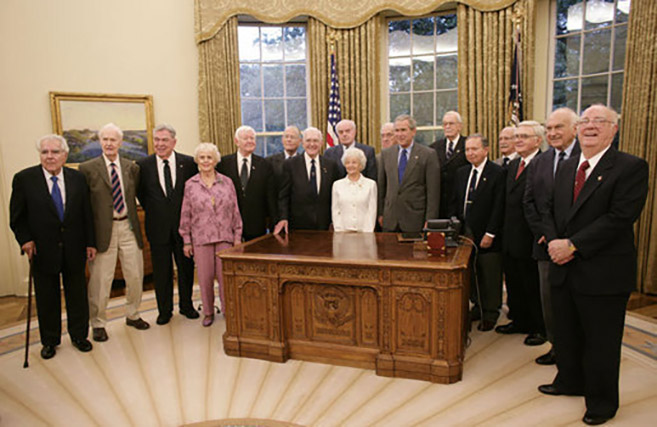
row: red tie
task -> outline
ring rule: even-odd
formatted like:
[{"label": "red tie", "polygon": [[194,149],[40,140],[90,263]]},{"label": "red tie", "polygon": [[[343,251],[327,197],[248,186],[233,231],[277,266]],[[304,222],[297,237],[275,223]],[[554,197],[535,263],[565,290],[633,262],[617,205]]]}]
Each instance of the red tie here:
[{"label": "red tie", "polygon": [[525,167],[525,163],[524,160],[521,160],[515,179],[517,180],[523,171]]},{"label": "red tie", "polygon": [[577,199],[579,194],[583,187],[586,180],[586,171],[590,165],[586,159],[579,167],[575,179],[573,197],[573,204]]}]

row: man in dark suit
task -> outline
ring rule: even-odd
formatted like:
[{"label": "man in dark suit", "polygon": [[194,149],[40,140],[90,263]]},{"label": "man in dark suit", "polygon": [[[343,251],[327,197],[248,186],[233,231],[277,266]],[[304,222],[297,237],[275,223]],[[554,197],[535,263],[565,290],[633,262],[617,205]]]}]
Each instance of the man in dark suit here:
[{"label": "man in dark suit", "polygon": [[295,126],[288,126],[284,131],[282,138],[282,142],[284,150],[280,152],[267,157],[270,164],[276,180],[276,195],[279,193],[282,182],[283,164],[288,158],[296,156],[298,152],[298,149],[301,143],[301,131]]},{"label": "man in dark suit", "polygon": [[613,110],[601,105],[594,105],[585,110],[579,122],[578,133],[581,154],[563,162],[555,178],[553,197],[544,220],[544,228],[550,256],[553,262],[549,273],[555,323],[555,345],[558,373],[552,384],[538,386],[540,392],[552,395],[585,395],[586,408],[583,422],[590,425],[601,424],[614,417],[619,405],[619,391],[618,387],[621,347],[627,301],[636,284],[636,250],[634,244],[633,224],[638,218],[644,206],[648,190],[648,164],[642,159],[616,150],[611,145],[618,128],[618,116]]},{"label": "man in dark suit", "polygon": [[238,149],[236,153],[223,156],[216,168],[219,172],[231,178],[236,189],[239,208],[243,224],[243,240],[247,241],[266,234],[270,224],[269,218],[273,223],[276,211],[275,181],[270,163],[260,156],[253,154],[256,147],[256,134],[254,129],[249,126],[241,126],[235,133],[235,143]]},{"label": "man in dark suit", "polygon": [[511,126],[503,128],[499,135],[498,140],[498,145],[500,156],[495,161],[495,163],[506,168],[507,168],[510,161],[514,160],[518,155],[515,150],[515,127]]},{"label": "man in dark suit", "polygon": [[447,218],[448,206],[452,197],[452,192],[454,188],[454,179],[456,172],[459,168],[468,164],[465,154],[465,142],[466,138],[460,134],[462,127],[462,120],[460,114],[455,111],[449,111],[443,115],[442,122],[445,136],[429,146],[434,149],[438,155],[441,173],[440,186],[440,203],[439,218]]},{"label": "man in dark suit", "polygon": [[163,325],[168,323],[173,314],[173,259],[175,259],[178,275],[179,305],[180,313],[191,319],[199,318],[199,314],[194,308],[192,302],[192,294],[194,279],[194,264],[192,259],[184,256],[182,239],[178,232],[180,221],[180,214],[185,183],[188,179],[197,173],[197,167],[192,157],[174,151],[177,140],[175,128],[162,124],[155,127],[153,133],[153,145],[155,153],[139,161],[140,171],[138,198],[145,211],[145,231],[151,247],[154,285],[158,308],[157,324]]},{"label": "man in dark suit", "polygon": [[308,127],[303,133],[303,142],[304,154],[292,158],[285,161],[283,169],[283,181],[278,201],[279,215],[279,221],[275,227],[274,234],[278,234],[283,230],[287,233],[288,229],[297,230],[328,230],[331,220],[331,199],[333,182],[340,178],[336,163],[319,154],[323,139],[321,131],[313,127]]},{"label": "man in dark suit", "polygon": [[529,334],[524,341],[526,345],[540,345],[546,342],[540,297],[540,291],[537,262],[532,258],[533,235],[524,214],[523,203],[528,167],[540,152],[539,148],[544,139],[544,128],[536,121],[525,121],[520,123],[515,132],[516,140],[516,150],[520,157],[510,162],[507,170],[503,244],[503,262],[507,293],[507,303],[512,322],[496,327],[496,332],[504,334],[521,333]]},{"label": "man in dark suit", "polygon": [[93,260],[96,253],[92,218],[87,185],[83,175],[75,170],[64,167],[69,150],[66,140],[58,135],[45,135],[37,143],[41,164],[23,170],[14,176],[10,204],[10,226],[21,249],[32,262],[39,328],[42,346],[41,355],[42,359],[50,359],[56,354],[56,347],[61,341],[61,307],[60,274],[63,279],[67,316],[67,325],[72,344],[82,352],[91,351],[92,345],[88,340],[88,308],[85,269],[86,260]]},{"label": "man in dark suit", "polygon": [[[527,172],[526,186],[523,204],[525,216],[534,236],[532,254],[538,265],[542,309],[546,333],[546,337],[550,343],[554,344],[550,286],[548,280],[548,273],[550,261],[542,228],[541,212],[545,209],[548,200],[552,194],[555,174],[560,163],[573,156],[578,156],[580,152],[576,139],[576,133],[578,117],[575,112],[568,108],[560,108],[551,113],[547,121],[547,138],[550,148],[530,163]],[[556,362],[553,347],[549,352],[537,358],[536,363],[544,365],[550,365]]]},{"label": "man in dark suit", "polygon": [[324,154],[325,158],[333,160],[337,165],[339,172],[339,177],[342,178],[346,176],[346,170],[342,162],[342,157],[346,149],[353,147],[361,149],[365,153],[367,161],[365,168],[361,173],[366,177],[376,181],[377,177],[377,167],[374,149],[367,145],[355,141],[357,129],[355,123],[351,120],[346,119],[341,121],[335,126],[340,144],[326,150]]},{"label": "man in dark suit", "polygon": [[476,283],[475,274],[471,274],[471,300],[474,306],[471,312],[471,320],[481,319],[478,330],[487,331],[493,329],[497,321],[502,302],[502,270],[501,235],[503,218],[504,200],[505,170],[500,166],[487,159],[489,149],[488,140],[480,134],[473,134],[466,139],[465,154],[470,166],[463,166],[457,171],[452,201],[449,211],[449,216],[457,216],[465,226],[465,235],[473,240],[477,246],[476,261]]},{"label": "man in dark suit", "polygon": [[121,267],[126,284],[126,325],[141,330],[148,329],[150,325],[140,317],[139,312],[143,287],[143,244],[140,224],[137,213],[136,196],[139,180],[139,165],[118,155],[123,139],[123,131],[112,122],[100,128],[98,134],[102,151],[101,156],[80,164],[79,169],[85,176],[89,188],[97,247],[98,252],[95,259],[89,263],[90,277],[88,289],[90,322],[93,329],[92,339],[99,342],[106,341],[108,337],[105,327],[107,321],[106,310],[116,267],[117,257],[121,262]]},{"label": "man in dark suit", "polygon": [[395,132],[398,144],[382,151],[381,156],[382,163],[378,169],[378,207],[379,223],[384,231],[393,232],[420,232],[426,224],[426,220],[438,218],[440,199],[440,168],[436,151],[414,142],[414,137],[416,133],[416,122],[411,116],[401,115],[395,119]]}]

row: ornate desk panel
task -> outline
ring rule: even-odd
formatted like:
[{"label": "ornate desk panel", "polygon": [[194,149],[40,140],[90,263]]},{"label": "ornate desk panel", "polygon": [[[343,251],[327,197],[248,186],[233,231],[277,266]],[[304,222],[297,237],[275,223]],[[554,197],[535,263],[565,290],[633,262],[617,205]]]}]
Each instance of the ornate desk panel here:
[{"label": "ornate desk panel", "polygon": [[227,306],[224,348],[228,355],[250,357],[283,363],[290,358],[374,369],[378,375],[411,378],[443,383],[452,383],[461,380],[465,345],[469,287],[468,262],[471,248],[464,246],[448,250],[445,257],[427,255],[426,250],[414,250],[413,243],[399,243],[395,233],[343,233],[294,231],[287,237],[268,235],[222,252],[225,297]]}]

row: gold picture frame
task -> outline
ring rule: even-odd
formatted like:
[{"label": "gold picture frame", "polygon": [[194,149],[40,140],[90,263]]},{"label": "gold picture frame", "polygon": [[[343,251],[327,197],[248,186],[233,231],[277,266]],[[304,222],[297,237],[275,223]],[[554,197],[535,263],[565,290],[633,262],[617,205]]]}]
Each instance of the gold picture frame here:
[{"label": "gold picture frame", "polygon": [[152,131],[154,126],[153,107],[152,95],[136,95],[58,92],[50,92],[51,115],[54,133],[61,135],[66,139],[69,145],[69,155],[67,163],[75,165],[98,156],[101,152],[97,134],[98,130],[107,123],[114,123],[124,132],[123,142],[120,152],[121,156],[134,161],[153,153]]}]

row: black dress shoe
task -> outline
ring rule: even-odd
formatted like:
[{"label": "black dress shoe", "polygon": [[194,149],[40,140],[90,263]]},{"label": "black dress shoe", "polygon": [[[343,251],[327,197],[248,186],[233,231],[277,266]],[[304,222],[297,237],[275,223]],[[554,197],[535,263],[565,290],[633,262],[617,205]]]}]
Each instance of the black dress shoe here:
[{"label": "black dress shoe", "polygon": [[535,362],[540,365],[552,365],[556,364],[556,356],[552,349],[549,352],[535,359]]},{"label": "black dress shoe", "polygon": [[159,325],[163,325],[168,324],[171,318],[171,315],[167,315],[159,314],[156,320],[156,323]]},{"label": "black dress shoe", "polygon": [[197,311],[192,308],[190,309],[184,310],[180,310],[180,313],[189,319],[196,319],[200,317],[200,315]]},{"label": "black dress shoe", "polygon": [[559,388],[553,384],[547,384],[543,385],[539,385],[538,390],[542,393],[547,395],[558,396],[564,395],[567,396],[582,396],[585,394],[581,392],[570,392]]},{"label": "black dress shoe", "polygon": [[497,333],[503,334],[507,334],[526,333],[526,331],[521,328],[520,328],[513,322],[512,322],[505,325],[501,325],[496,327],[495,330]]},{"label": "black dress shoe", "polygon": [[92,333],[92,337],[94,341],[99,342],[103,342],[108,340],[108,336],[105,329],[105,328],[100,327],[102,328],[93,328]]},{"label": "black dress shoe", "polygon": [[44,345],[41,350],[40,354],[42,358],[46,360],[51,358],[55,356],[56,352],[55,346],[49,345]]},{"label": "black dress shoe", "polygon": [[609,420],[614,417],[613,416],[609,417],[603,416],[598,416],[586,414],[585,415],[582,420],[585,424],[590,425],[597,425],[604,424]]},{"label": "black dress shoe", "polygon": [[482,320],[478,326],[477,329],[481,331],[488,331],[492,330],[495,326],[496,325],[496,321],[488,320]]},{"label": "black dress shoe", "polygon": [[84,338],[85,339],[71,339],[72,343],[79,351],[83,352],[87,352],[91,351],[93,347],[91,343],[88,339]]},{"label": "black dress shoe", "polygon": [[536,333],[532,333],[527,336],[524,341],[524,344],[528,346],[536,346],[544,344],[547,341],[546,338],[541,335]]},{"label": "black dress shoe", "polygon": [[149,328],[150,326],[147,322],[140,318],[134,319],[134,320],[127,318],[126,319],[126,325],[129,326],[133,327],[139,330],[145,330]]}]

